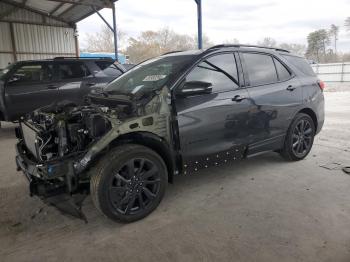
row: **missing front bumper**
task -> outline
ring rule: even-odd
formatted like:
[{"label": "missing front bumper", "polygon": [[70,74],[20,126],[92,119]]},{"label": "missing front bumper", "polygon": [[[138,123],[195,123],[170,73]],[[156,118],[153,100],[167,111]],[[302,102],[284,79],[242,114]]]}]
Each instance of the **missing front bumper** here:
[{"label": "missing front bumper", "polygon": [[87,187],[83,187],[79,188],[77,181],[74,177],[74,173],[72,169],[70,163],[64,162],[60,164],[51,165],[38,164],[30,160],[23,152],[20,144],[18,144],[16,149],[17,149],[16,163],[18,171],[22,171],[29,183],[29,188],[30,196],[37,196],[42,199],[44,203],[56,207],[61,213],[70,215],[83,220],[87,222],[86,217],[82,211],[82,204],[88,193]]}]

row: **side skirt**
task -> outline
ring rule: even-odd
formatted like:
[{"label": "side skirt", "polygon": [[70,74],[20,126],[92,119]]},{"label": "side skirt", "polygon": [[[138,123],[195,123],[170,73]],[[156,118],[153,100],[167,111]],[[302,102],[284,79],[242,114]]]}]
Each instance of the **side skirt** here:
[{"label": "side skirt", "polygon": [[235,146],[226,151],[219,152],[212,154],[189,158],[184,161],[183,170],[182,174],[186,175],[194,173],[202,169],[208,168],[214,166],[219,166],[227,163],[233,161],[240,160],[246,157],[247,150],[248,146]]}]

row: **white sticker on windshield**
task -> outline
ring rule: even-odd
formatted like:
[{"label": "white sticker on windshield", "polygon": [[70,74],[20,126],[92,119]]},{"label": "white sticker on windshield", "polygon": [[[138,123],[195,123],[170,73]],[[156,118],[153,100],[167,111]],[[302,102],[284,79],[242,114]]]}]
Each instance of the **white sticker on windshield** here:
[{"label": "white sticker on windshield", "polygon": [[133,94],[137,93],[144,85],[138,85],[140,86],[136,86],[131,92]]},{"label": "white sticker on windshield", "polygon": [[167,77],[167,75],[148,75],[150,76],[146,76],[143,81],[145,82],[149,81],[152,82],[161,80]]}]

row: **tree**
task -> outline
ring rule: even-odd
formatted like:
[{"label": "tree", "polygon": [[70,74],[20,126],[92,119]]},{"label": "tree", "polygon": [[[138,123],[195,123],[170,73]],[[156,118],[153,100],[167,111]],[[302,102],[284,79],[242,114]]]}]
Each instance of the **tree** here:
[{"label": "tree", "polygon": [[347,17],[345,21],[345,26],[348,32],[349,30],[350,32],[350,17]]},{"label": "tree", "polygon": [[[88,34],[87,37],[87,41],[86,39],[87,45],[86,50],[92,52],[114,52],[114,35],[110,28],[105,25],[101,27],[101,31],[93,34]],[[126,34],[123,32],[119,30],[117,30],[117,35],[119,43],[118,44],[122,43],[124,39]]]},{"label": "tree", "polygon": [[337,26],[333,24],[332,24],[329,30],[329,36],[332,37],[333,37],[334,43],[334,53],[336,57],[337,49],[337,43],[339,31],[339,26]]},{"label": "tree", "polygon": [[308,58],[322,62],[320,61],[326,62],[326,49],[330,42],[329,35],[326,29],[321,29],[310,33],[307,38],[308,44],[307,50],[306,54]]},{"label": "tree", "polygon": [[[143,61],[152,57],[155,57],[167,52],[188,50],[197,48],[197,42],[196,37],[192,37],[188,35],[182,34],[178,34],[172,30],[168,28],[164,28],[157,31],[147,31],[143,32],[136,38],[129,38],[129,44],[125,51],[125,53],[129,55],[129,58],[132,63],[137,63]],[[212,45],[208,37],[203,36],[203,46],[206,47]]]},{"label": "tree", "polygon": [[306,46],[301,44],[295,44],[283,43],[278,46],[278,47],[282,49],[285,49],[299,55],[304,56],[306,51]]},{"label": "tree", "polygon": [[258,45],[268,47],[276,47],[277,45],[277,43],[275,39],[269,37],[265,37],[263,40],[258,42]]}]

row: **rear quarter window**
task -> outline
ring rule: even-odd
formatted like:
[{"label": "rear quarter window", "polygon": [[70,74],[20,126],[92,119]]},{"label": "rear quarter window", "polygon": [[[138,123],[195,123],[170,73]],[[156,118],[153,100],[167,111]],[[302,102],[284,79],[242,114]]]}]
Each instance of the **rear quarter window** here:
[{"label": "rear quarter window", "polygon": [[294,66],[301,72],[305,75],[308,76],[316,76],[316,75],[311,67],[305,58],[294,56],[286,55],[282,55],[288,62]]}]

